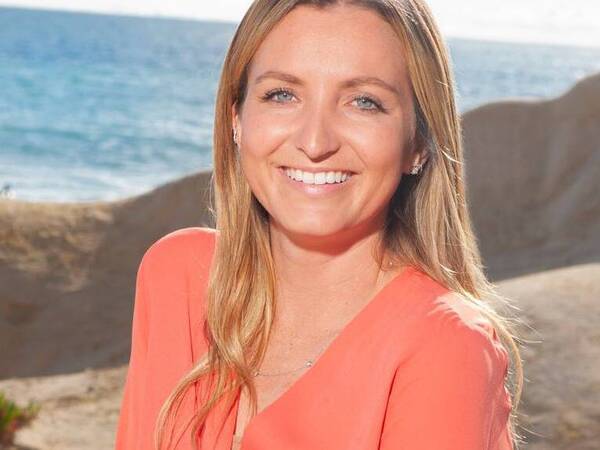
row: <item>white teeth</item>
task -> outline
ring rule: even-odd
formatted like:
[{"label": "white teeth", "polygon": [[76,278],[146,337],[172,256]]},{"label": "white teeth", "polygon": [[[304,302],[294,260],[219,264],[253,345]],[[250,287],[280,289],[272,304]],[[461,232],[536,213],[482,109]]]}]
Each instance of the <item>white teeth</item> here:
[{"label": "white teeth", "polygon": [[315,180],[315,176],[313,173],[309,172],[303,172],[302,175],[302,182],[306,184],[314,184]]},{"label": "white teeth", "polygon": [[318,172],[320,173],[316,173],[314,177],[314,184],[324,184],[327,182],[326,179],[327,176],[325,172]]},{"label": "white teeth", "polygon": [[320,172],[315,173],[309,172],[305,172],[299,169],[285,168],[285,172],[287,176],[297,181],[300,181],[307,184],[327,184],[342,183],[351,177],[351,173],[338,171]]}]

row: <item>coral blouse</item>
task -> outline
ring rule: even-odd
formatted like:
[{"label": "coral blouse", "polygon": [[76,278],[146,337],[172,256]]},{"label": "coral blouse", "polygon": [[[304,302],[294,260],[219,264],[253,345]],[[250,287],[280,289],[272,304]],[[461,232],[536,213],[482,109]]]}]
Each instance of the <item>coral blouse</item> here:
[{"label": "coral blouse", "polygon": [[[275,401],[251,419],[244,431],[241,450],[511,450],[510,419],[511,399],[504,384],[508,365],[508,354],[490,323],[469,304],[451,295],[444,296],[449,290],[416,268],[409,266],[384,286],[343,329],[315,362]],[[174,231],[157,240],[144,254],[137,273],[130,358],[115,442],[115,450],[151,450],[155,421],[161,406],[178,381],[188,373],[208,348],[202,329],[208,272],[218,234],[210,228],[190,227]],[[196,439],[201,450],[231,450],[239,399],[239,389],[234,396],[224,397],[210,412]],[[204,393],[201,381],[187,391],[178,416],[184,424],[193,415]],[[183,429],[178,418],[172,449],[191,450],[190,427]]]}]

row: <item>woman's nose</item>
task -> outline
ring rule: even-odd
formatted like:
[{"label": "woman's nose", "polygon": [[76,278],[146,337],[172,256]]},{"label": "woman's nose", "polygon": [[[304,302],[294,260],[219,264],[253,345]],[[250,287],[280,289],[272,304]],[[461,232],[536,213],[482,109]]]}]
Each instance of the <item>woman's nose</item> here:
[{"label": "woman's nose", "polygon": [[299,119],[301,121],[296,138],[296,147],[307,155],[311,160],[320,160],[335,152],[339,147],[339,142],[333,127],[334,123],[334,112],[330,110],[328,105],[323,102],[306,108]]}]

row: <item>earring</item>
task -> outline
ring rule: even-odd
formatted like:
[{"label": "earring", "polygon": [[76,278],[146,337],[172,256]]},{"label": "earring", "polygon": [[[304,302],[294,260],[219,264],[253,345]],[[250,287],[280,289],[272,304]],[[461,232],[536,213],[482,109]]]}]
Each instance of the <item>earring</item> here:
[{"label": "earring", "polygon": [[411,171],[410,172],[411,175],[416,175],[420,173],[422,169],[422,164],[418,164],[418,165],[413,166]]},{"label": "earring", "polygon": [[237,147],[238,144],[237,139],[237,129],[234,128],[233,131],[233,139]]}]

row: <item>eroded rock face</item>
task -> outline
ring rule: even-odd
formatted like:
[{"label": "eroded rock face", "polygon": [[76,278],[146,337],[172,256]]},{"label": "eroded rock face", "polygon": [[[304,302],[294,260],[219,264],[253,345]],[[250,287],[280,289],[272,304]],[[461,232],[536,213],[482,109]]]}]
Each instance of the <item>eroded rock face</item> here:
[{"label": "eroded rock face", "polygon": [[471,213],[484,258],[492,276],[496,279],[584,262],[597,261],[600,253],[600,177],[600,73],[582,80],[562,96],[548,101],[504,101],[485,105],[465,113],[463,119],[467,192]]},{"label": "eroded rock face", "polygon": [[0,362],[0,378],[37,376],[76,372],[89,368],[111,367],[128,363],[135,277],[138,265],[145,250],[157,239],[172,230],[189,226],[213,226],[207,208],[210,173],[204,172],[169,183],[143,195],[114,202],[82,203],[37,203],[0,199],[0,341],[3,347]]},{"label": "eroded rock face", "polygon": [[[463,115],[468,196],[471,212],[490,277],[521,311],[521,316],[531,328],[521,330],[527,342],[523,354],[526,379],[521,406],[528,449],[595,449],[600,439],[600,357],[600,215],[600,74],[581,81],[570,91],[552,101],[506,101],[482,106]],[[112,447],[129,351],[135,275],[142,254],[155,240],[173,230],[189,226],[213,226],[207,207],[210,175],[209,171],[171,182],[146,194],[116,202],[71,204],[29,203],[0,198],[0,219],[0,388],[23,404],[31,398],[42,403],[41,415],[30,428],[18,434],[20,448],[103,449]]]}]

